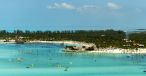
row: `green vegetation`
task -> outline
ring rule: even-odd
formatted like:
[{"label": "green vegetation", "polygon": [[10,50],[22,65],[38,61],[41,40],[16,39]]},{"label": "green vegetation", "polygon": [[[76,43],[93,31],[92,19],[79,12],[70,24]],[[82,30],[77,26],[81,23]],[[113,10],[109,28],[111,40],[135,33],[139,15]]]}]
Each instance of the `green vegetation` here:
[{"label": "green vegetation", "polygon": [[129,34],[129,40],[133,41],[133,42],[134,45],[132,46],[139,47],[137,46],[141,47],[146,48],[146,32],[140,32],[136,33],[137,32]]},{"label": "green vegetation", "polygon": [[84,30],[68,31],[26,31],[16,30],[12,32],[8,32],[5,30],[1,30],[0,33],[0,39],[16,39],[18,37],[23,37],[23,40],[29,41],[30,40],[37,40],[54,41],[59,41],[68,40],[79,41],[88,43],[92,43],[97,44],[95,45],[99,48],[111,47],[126,48],[124,49],[128,48],[131,48],[146,47],[146,32],[136,33],[132,33],[128,34],[128,40],[126,37],[126,33],[122,31],[108,30],[97,30],[99,31],[93,30],[86,31]]}]

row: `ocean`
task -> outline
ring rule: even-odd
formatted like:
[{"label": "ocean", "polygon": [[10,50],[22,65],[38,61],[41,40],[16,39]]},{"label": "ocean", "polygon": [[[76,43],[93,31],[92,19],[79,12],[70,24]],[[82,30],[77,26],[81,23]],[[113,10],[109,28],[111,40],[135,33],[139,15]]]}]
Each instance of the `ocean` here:
[{"label": "ocean", "polygon": [[63,52],[64,46],[64,45],[55,44],[35,43],[31,43],[27,44],[0,44],[0,76],[145,76],[146,74],[146,72],[143,71],[146,70],[146,56],[144,53],[143,55],[137,54],[107,54],[87,53],[67,53]]}]

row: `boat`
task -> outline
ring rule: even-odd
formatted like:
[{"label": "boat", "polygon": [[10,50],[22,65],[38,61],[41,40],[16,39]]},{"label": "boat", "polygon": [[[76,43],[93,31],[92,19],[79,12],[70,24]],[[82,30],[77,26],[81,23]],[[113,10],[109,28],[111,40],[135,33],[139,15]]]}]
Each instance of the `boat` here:
[{"label": "boat", "polygon": [[15,44],[24,44],[26,41],[25,42],[24,37],[19,36],[21,37],[16,36],[15,42],[17,43]]},{"label": "boat", "polygon": [[20,40],[15,40],[16,44],[24,44],[25,42],[26,41]]}]

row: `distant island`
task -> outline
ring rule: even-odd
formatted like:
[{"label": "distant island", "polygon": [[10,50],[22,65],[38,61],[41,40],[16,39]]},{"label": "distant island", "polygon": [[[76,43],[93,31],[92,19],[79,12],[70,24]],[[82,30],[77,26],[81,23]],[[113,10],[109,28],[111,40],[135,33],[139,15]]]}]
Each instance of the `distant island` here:
[{"label": "distant island", "polygon": [[135,30],[146,31],[146,29],[137,29]]},{"label": "distant island", "polygon": [[[114,30],[111,29],[107,30],[84,30],[66,31],[31,31],[25,30],[27,31],[16,30],[12,32],[9,32],[5,30],[1,30],[0,33],[0,40],[4,42],[12,42],[21,43],[37,41],[48,41],[48,43],[50,42],[57,41],[66,41],[67,44],[67,41],[72,41],[78,44],[82,43],[86,45],[78,46],[67,46],[65,47],[66,51],[80,51],[78,50],[87,51],[94,51],[98,49],[113,48],[128,49],[132,49],[136,50],[140,48],[141,49],[145,49],[146,47],[146,32],[134,32],[127,34],[126,33],[126,32],[119,30]],[[60,42],[62,43],[64,42]]]}]

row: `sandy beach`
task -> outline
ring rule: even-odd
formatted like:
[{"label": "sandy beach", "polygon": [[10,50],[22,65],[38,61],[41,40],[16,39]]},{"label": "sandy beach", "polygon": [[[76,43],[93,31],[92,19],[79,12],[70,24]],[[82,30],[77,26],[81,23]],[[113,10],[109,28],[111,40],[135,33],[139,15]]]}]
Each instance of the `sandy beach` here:
[{"label": "sandy beach", "polygon": [[[62,44],[71,45],[75,45],[88,46],[95,45],[91,43],[87,43],[75,41],[42,41],[38,40],[34,40],[32,41],[28,41],[24,43],[44,43],[57,44]],[[10,43],[16,43],[15,40],[9,40],[9,42],[5,42],[5,40],[0,40],[1,45],[2,44],[3,44],[7,43],[5,44]]]},{"label": "sandy beach", "polygon": [[[120,54],[146,54],[146,48],[138,48],[137,50],[135,49],[129,49],[115,48],[98,48],[97,50],[91,51],[86,51],[89,53],[107,53]],[[73,41],[31,41],[27,43],[50,43],[61,44],[72,45],[76,45],[87,46],[91,46],[95,44],[90,43],[92,44],[88,43]]]},{"label": "sandy beach", "polygon": [[120,54],[146,54],[146,48],[138,48],[137,50],[135,49],[128,49],[114,48],[107,48],[103,49],[99,49],[94,51],[90,51],[87,53],[107,53]]},{"label": "sandy beach", "polygon": [[[138,48],[137,50],[135,49],[129,49],[115,48],[99,48],[93,51],[86,51],[89,53],[106,53],[121,54],[146,54],[146,48]],[[43,43],[58,44],[73,45],[90,46],[95,45],[91,43],[78,42],[76,41],[47,41],[33,40],[35,41],[30,41],[25,43]],[[3,42],[6,40],[0,40],[0,44],[12,44],[16,43],[15,40],[11,40],[8,42]]]}]

